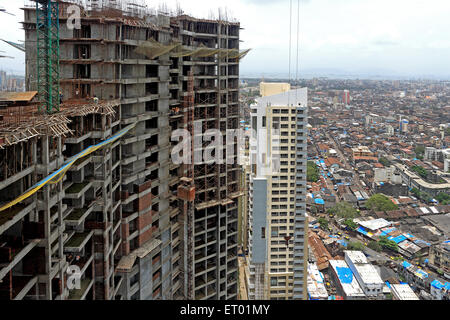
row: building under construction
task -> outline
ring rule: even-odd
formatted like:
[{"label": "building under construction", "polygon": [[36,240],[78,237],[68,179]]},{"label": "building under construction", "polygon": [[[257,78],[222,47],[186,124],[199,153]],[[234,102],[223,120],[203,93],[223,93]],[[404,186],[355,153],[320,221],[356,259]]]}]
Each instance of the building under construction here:
[{"label": "building under construction", "polygon": [[[181,14],[157,13],[133,1],[106,0],[72,1],[32,1],[24,7],[27,93],[0,93],[0,298],[5,299],[130,299],[141,300],[164,299],[237,299],[237,254],[238,200],[242,194],[239,183],[240,168],[237,162],[238,143],[223,145],[223,158],[234,158],[234,164],[173,164],[170,153],[178,142],[171,142],[171,133],[177,129],[185,129],[194,134],[194,128],[220,129],[226,142],[226,130],[239,128],[239,61],[247,52],[239,49],[240,25],[223,17],[213,20],[200,20]],[[80,10],[80,25],[72,28],[71,15],[74,5]],[[208,144],[197,131],[195,138],[203,150]]]}]

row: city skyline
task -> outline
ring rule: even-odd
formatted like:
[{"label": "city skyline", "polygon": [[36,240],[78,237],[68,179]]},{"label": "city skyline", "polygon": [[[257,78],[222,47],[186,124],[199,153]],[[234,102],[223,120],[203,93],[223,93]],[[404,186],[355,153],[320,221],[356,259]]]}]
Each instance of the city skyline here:
[{"label": "city skyline", "polygon": [[[403,79],[415,78],[450,79],[450,65],[444,57],[450,53],[450,42],[443,31],[448,29],[450,23],[445,18],[450,12],[450,3],[438,0],[427,2],[418,0],[410,1],[400,0],[393,3],[386,0],[375,2],[366,0],[360,1],[300,0],[300,36],[299,71],[296,75],[296,62],[297,0],[292,0],[292,60],[291,77],[307,78],[324,76],[332,78],[350,78]],[[192,0],[188,5],[181,3],[180,7],[188,14],[208,18],[218,15],[219,8],[226,9],[228,16],[241,22],[243,40],[246,48],[253,49],[242,62],[242,77],[258,77],[289,78],[289,18],[290,0],[271,1],[229,0],[224,7],[223,1],[211,0],[208,7],[203,6],[202,1]],[[0,5],[17,16],[2,14],[0,38],[16,42],[25,38],[20,23],[23,19],[23,12],[16,3],[1,1]],[[24,74],[24,54],[2,42],[0,48],[5,54],[16,58],[0,60],[0,66],[7,71]],[[177,6],[177,0],[164,1],[168,8],[175,10]],[[164,2],[147,3],[149,6],[157,8]],[[276,62],[267,65],[268,60]]]}]

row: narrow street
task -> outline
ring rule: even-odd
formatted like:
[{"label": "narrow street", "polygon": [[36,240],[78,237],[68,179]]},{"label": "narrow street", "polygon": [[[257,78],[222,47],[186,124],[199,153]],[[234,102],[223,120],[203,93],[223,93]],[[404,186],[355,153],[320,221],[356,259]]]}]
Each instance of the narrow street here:
[{"label": "narrow street", "polygon": [[360,180],[359,175],[352,167],[348,162],[347,157],[345,157],[339,147],[335,141],[330,135],[328,132],[325,132],[325,135],[330,142],[332,143],[333,147],[336,151],[340,160],[342,161],[346,170],[348,170],[352,171],[354,176],[353,179],[354,183],[356,183],[358,187],[368,193],[370,192],[362,185]]}]

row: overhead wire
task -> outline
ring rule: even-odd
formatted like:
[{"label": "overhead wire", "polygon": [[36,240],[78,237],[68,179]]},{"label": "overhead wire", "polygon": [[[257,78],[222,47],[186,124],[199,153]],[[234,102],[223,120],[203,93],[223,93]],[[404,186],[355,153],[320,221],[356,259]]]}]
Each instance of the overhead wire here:
[{"label": "overhead wire", "polygon": [[[289,24],[290,22],[289,29],[289,72],[289,86],[291,83],[291,68],[292,50],[292,0],[290,0],[290,8],[289,13],[290,11],[290,15]],[[290,92],[288,95],[288,104],[290,107]]]},{"label": "overhead wire", "polygon": [[[298,84],[299,80],[299,74],[298,76],[299,70],[299,51],[300,33],[300,0],[298,0],[298,4],[297,21],[297,46],[296,65],[296,82],[295,80],[296,85]],[[298,97],[298,92],[296,89],[296,101]]]}]

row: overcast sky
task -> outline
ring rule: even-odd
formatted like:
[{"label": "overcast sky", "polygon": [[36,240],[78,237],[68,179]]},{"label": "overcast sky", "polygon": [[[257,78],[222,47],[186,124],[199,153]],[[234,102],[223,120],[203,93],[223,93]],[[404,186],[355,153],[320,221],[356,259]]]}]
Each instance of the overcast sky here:
[{"label": "overcast sky", "polygon": [[[341,73],[401,75],[413,76],[432,75],[450,78],[450,1],[446,0],[301,0],[300,9],[300,48],[299,77],[307,73],[315,72],[319,75],[321,71]],[[218,8],[226,8],[230,16],[239,20],[243,29],[241,35],[241,47],[254,49],[241,62],[241,75],[257,77],[275,75],[287,75],[289,71],[289,14],[290,0],[184,0],[179,2],[183,10],[196,16],[209,18],[212,12],[218,12]],[[16,18],[0,12],[0,38],[16,41],[25,38],[19,22],[23,20],[23,13],[18,6],[24,4],[22,0],[0,0],[0,6],[17,15]],[[0,59],[0,68],[20,71],[24,69],[24,54],[2,43],[0,47],[6,53],[0,53],[14,56],[17,59]],[[295,78],[296,61],[297,0],[292,0],[293,6],[292,73]],[[170,7],[176,8],[177,0],[168,0],[164,2]],[[147,0],[148,5],[158,6],[162,1]]]}]

